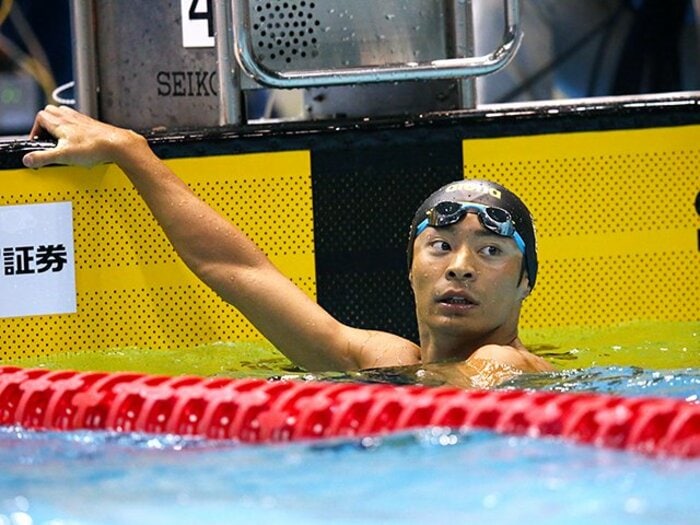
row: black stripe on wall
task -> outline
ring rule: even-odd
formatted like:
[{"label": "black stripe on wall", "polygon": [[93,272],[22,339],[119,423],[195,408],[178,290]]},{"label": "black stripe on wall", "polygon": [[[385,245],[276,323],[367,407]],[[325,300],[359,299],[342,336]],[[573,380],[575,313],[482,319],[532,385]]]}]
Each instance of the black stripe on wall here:
[{"label": "black stripe on wall", "polygon": [[312,173],[318,302],[340,320],[352,326],[384,330],[418,341],[413,301],[408,279],[406,252],[409,226],[415,210],[428,195],[444,184],[462,177],[461,141],[412,140],[388,142],[369,139],[359,147],[326,148],[312,152]]}]

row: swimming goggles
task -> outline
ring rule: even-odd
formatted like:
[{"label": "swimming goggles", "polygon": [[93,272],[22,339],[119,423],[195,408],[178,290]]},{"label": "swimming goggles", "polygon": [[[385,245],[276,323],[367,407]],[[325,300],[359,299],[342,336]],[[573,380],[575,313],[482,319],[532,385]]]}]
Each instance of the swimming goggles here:
[{"label": "swimming goggles", "polygon": [[493,207],[471,202],[464,202],[444,201],[437,204],[426,212],[427,217],[416,227],[416,237],[422,233],[428,226],[437,227],[443,227],[455,224],[463,218],[468,212],[475,212],[484,228],[500,236],[513,238],[520,251],[525,255],[525,244],[521,236],[516,230],[510,213],[502,208]]}]

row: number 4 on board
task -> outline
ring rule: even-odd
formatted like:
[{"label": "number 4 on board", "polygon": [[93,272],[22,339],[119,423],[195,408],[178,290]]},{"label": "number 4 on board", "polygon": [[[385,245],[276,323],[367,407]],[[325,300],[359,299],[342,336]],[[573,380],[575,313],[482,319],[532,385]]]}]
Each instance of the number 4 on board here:
[{"label": "number 4 on board", "polygon": [[181,0],[183,47],[214,47],[214,28],[212,0]]}]

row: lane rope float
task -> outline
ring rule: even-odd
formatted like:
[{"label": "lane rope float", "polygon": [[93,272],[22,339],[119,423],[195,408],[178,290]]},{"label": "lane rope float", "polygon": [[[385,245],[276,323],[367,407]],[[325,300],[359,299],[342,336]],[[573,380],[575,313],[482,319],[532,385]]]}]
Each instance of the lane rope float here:
[{"label": "lane rope float", "polygon": [[628,397],[588,393],[561,393],[513,390],[491,391],[470,391],[449,387],[398,386],[378,384],[284,381],[151,375],[139,373],[57,371],[0,366],[0,425],[14,425],[37,430],[76,430],[81,429],[180,435],[233,440],[250,443],[266,443],[341,437],[379,435],[397,431],[435,426],[463,429],[486,429],[501,433],[539,437],[554,436],[577,442],[656,455],[689,458],[700,458],[700,404],[670,398]]}]

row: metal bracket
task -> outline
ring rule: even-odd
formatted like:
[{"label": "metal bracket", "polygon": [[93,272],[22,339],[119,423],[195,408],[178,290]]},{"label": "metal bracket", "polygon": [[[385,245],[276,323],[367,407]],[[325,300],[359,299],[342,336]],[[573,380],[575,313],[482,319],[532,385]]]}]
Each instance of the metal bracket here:
[{"label": "metal bracket", "polygon": [[335,69],[278,72],[270,70],[256,59],[253,50],[253,36],[251,31],[250,8],[250,0],[230,0],[232,5],[233,45],[235,56],[243,71],[260,84],[268,87],[285,89],[340,85],[422,80],[455,79],[488,74],[503,68],[513,58],[522,38],[522,30],[520,24],[520,0],[504,0],[505,22],[504,40],[499,47],[489,54],[476,57],[443,59],[426,62],[415,62],[368,67],[363,66]]}]

